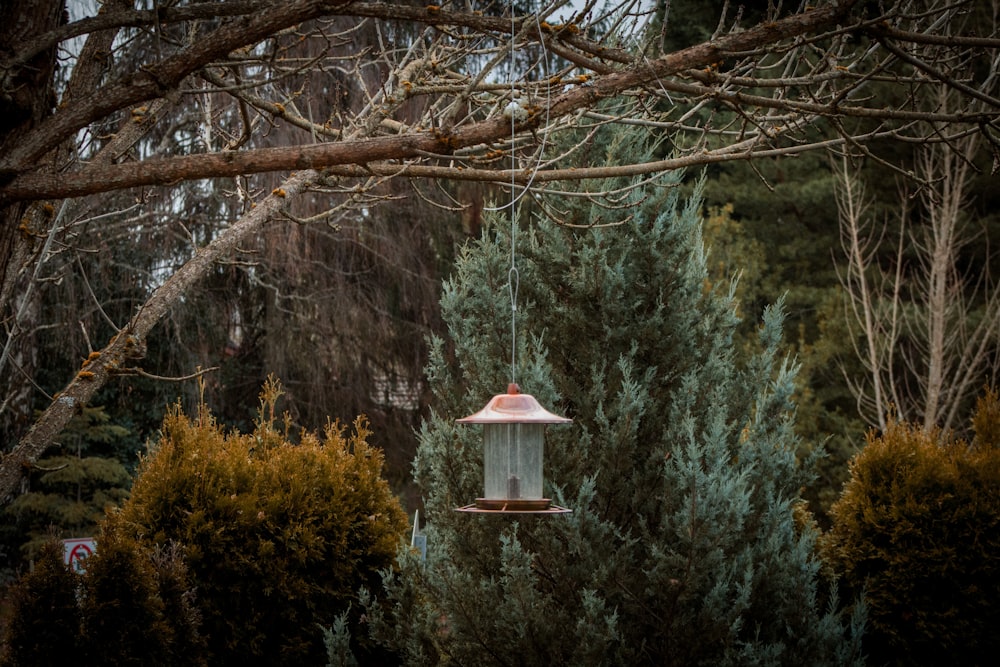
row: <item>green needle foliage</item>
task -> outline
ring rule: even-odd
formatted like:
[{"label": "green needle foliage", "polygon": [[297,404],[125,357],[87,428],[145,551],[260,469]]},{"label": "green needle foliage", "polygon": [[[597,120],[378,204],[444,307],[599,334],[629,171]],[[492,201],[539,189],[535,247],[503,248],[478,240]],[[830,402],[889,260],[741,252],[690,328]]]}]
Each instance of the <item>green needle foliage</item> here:
[{"label": "green needle foliage", "polygon": [[863,451],[851,462],[850,480],[832,511],[834,524],[825,544],[830,559],[849,585],[863,593],[869,610],[870,628],[864,643],[873,664],[916,665],[991,665],[1000,651],[1000,637],[995,630],[1000,622],[1000,402],[994,390],[980,399],[972,423],[975,436],[971,444],[937,431],[926,432],[918,426],[892,421],[883,434],[870,433]]},{"label": "green needle foliage", "polygon": [[128,429],[112,423],[104,407],[83,407],[79,415],[75,416],[61,435],[59,448],[37,462],[36,470],[31,479],[31,490],[18,496],[3,512],[11,520],[7,530],[18,529],[7,538],[19,542],[20,551],[26,559],[32,558],[43,544],[51,540],[53,531],[65,538],[93,536],[107,509],[119,505],[128,495],[128,488],[131,481],[128,471],[122,461],[114,456],[113,447],[129,434]]},{"label": "green needle foliage", "polygon": [[[433,340],[428,376],[434,392],[433,412],[422,428],[415,472],[427,506],[429,553],[425,564],[408,552],[368,602],[372,634],[409,664],[552,665],[734,664],[847,665],[857,661],[862,613],[845,623],[820,580],[814,533],[807,522],[796,521],[799,490],[809,476],[796,455],[792,402],[794,366],[779,359],[782,316],[781,304],[766,311],[760,330],[760,353],[739,364],[732,339],[737,322],[733,294],[711,288],[701,234],[700,189],[684,204],[674,189],[634,203],[623,224],[601,228],[572,228],[541,219],[517,238],[518,287],[516,381],[549,409],[574,418],[573,425],[548,427],[545,472],[551,498],[574,511],[563,516],[482,516],[452,511],[483,494],[481,432],[453,421],[477,410],[510,381],[509,224],[494,219],[482,238],[464,249],[441,300],[449,338]],[[598,212],[576,209],[574,222],[595,220]],[[606,160],[636,148],[612,143]]]}]

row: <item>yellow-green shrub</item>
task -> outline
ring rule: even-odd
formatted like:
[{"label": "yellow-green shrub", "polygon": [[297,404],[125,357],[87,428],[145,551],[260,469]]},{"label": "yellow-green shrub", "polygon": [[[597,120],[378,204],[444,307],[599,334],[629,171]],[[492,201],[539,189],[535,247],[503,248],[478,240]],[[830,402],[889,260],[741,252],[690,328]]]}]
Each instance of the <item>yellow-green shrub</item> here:
[{"label": "yellow-green shrub", "polygon": [[983,664],[984,656],[996,656],[1000,644],[1000,530],[1000,404],[993,390],[980,399],[973,421],[975,437],[972,443],[893,420],[882,435],[869,433],[866,448],[851,461],[849,482],[832,510],[833,526],[825,542],[827,558],[850,586],[864,592],[869,617],[865,646],[873,664]]},{"label": "yellow-green shrub", "polygon": [[[102,524],[98,539],[98,550],[86,562],[86,574],[81,578],[80,616],[82,623],[82,656],[86,662],[127,667],[169,667],[180,663],[197,667],[205,665],[203,647],[187,645],[183,640],[185,636],[196,632],[196,619],[190,614],[169,614],[164,602],[166,589],[162,584],[171,571],[124,534],[115,517]],[[179,581],[180,586],[188,588],[191,582]],[[178,656],[184,656],[183,662],[176,660]]]},{"label": "yellow-green shrub", "polygon": [[77,590],[78,577],[63,562],[63,545],[58,540],[51,539],[41,545],[36,557],[33,570],[25,574],[13,585],[5,602],[8,606],[9,620],[5,627],[0,660],[1,667],[34,667],[69,664],[80,657],[80,629]]},{"label": "yellow-green shrub", "polygon": [[281,391],[273,381],[263,391],[260,417],[253,434],[226,434],[203,406],[194,420],[174,408],[164,420],[161,438],[142,463],[130,497],[116,518],[145,549],[175,543],[181,546],[202,618],[201,633],[207,643],[209,664],[320,665],[325,657],[321,626],[328,627],[349,608],[359,588],[376,584],[379,570],[391,565],[407,519],[381,474],[382,453],[367,444],[368,428],[364,418],[357,419],[349,435],[339,424],[329,424],[321,437],[303,432],[297,444],[290,441],[287,424],[280,431],[274,421],[274,403]]}]

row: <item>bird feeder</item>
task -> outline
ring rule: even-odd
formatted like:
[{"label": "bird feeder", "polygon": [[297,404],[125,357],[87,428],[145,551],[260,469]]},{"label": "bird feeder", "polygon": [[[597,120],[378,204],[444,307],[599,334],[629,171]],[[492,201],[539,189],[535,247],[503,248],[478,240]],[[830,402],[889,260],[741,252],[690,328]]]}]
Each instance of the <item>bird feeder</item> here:
[{"label": "bird feeder", "polygon": [[572,511],[552,504],[550,499],[543,497],[543,455],[545,425],[571,423],[571,419],[559,416],[545,410],[532,395],[520,393],[518,385],[511,383],[507,393],[494,396],[484,408],[472,415],[457,420],[458,424],[483,424],[484,478],[485,497],[477,498],[474,504],[459,508],[458,511],[488,513],[563,513]]}]

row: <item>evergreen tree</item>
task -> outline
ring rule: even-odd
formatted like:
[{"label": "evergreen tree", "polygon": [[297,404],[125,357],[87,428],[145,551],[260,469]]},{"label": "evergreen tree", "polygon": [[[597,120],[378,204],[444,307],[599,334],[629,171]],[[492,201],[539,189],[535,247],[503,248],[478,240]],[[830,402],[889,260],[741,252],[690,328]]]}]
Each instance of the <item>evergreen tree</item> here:
[{"label": "evergreen tree", "polygon": [[[553,499],[575,510],[562,517],[468,515],[451,511],[482,494],[481,434],[453,421],[478,409],[510,379],[511,324],[508,291],[511,240],[506,223],[494,220],[480,240],[465,249],[441,300],[449,338],[433,340],[428,374],[435,398],[432,413],[422,428],[415,470],[429,516],[427,563],[403,553],[400,573],[385,576],[385,586],[367,606],[374,636],[403,655],[408,664],[712,664],[845,665],[857,660],[860,614],[847,627],[835,612],[825,612],[813,529],[795,518],[799,489],[809,476],[796,456],[792,402],[794,365],[778,360],[782,305],[767,309],[759,334],[761,352],[742,365],[734,351],[735,307],[733,295],[711,288],[701,234],[700,187],[685,205],[674,189],[641,201],[621,225],[581,229],[542,219],[518,240],[517,381],[546,407],[574,418],[573,426],[549,427],[545,476]],[[615,139],[608,148],[607,161],[631,147]],[[597,213],[583,211],[583,222],[596,220]]]},{"label": "evergreen tree", "polygon": [[102,529],[96,553],[88,558],[81,603],[83,622],[83,645],[85,658],[95,664],[166,666],[172,664],[169,660],[170,619],[165,618],[163,601],[160,597],[153,563],[145,553],[134,548],[134,544],[116,525],[113,517]]},{"label": "evergreen tree", "polygon": [[111,422],[110,417],[102,406],[86,406],[71,421],[60,437],[60,447],[38,461],[37,469],[31,476],[31,490],[17,497],[3,512],[10,520],[0,534],[7,541],[18,547],[26,559],[33,557],[41,546],[52,538],[53,531],[66,538],[96,535],[98,524],[108,508],[119,505],[127,496],[131,481],[128,470],[115,450],[116,444],[130,434],[127,429]]},{"label": "evergreen tree", "polygon": [[2,646],[6,649],[0,663],[5,667],[54,667],[58,665],[72,664],[79,661],[80,629],[80,617],[76,599],[79,577],[63,563],[63,545],[58,540],[50,539],[39,549],[33,570],[25,575],[13,586],[9,596],[9,621]]},{"label": "evergreen tree", "polygon": [[866,446],[851,463],[850,480],[832,511],[835,524],[823,540],[827,557],[849,586],[863,594],[869,610],[870,628],[865,637],[865,650],[875,664],[906,665],[983,665],[995,662],[1000,643],[995,630],[1000,618],[1000,407],[996,391],[988,391],[979,401],[972,420],[973,439],[969,442],[938,430],[926,431],[919,425],[890,420],[884,433],[869,432]]},{"label": "evergreen tree", "polygon": [[[163,559],[175,543],[182,550],[183,564],[166,557],[166,563],[183,569],[172,574],[161,566],[160,607],[198,616],[205,649],[189,624],[168,628],[172,642],[167,648],[179,656],[202,655],[213,665],[319,665],[326,656],[322,631],[345,619],[357,625],[361,606],[353,604],[359,588],[377,583],[380,569],[388,567],[406,527],[405,514],[382,476],[382,453],[368,444],[367,422],[360,417],[350,432],[333,422],[321,436],[306,432],[293,436],[287,414],[283,427],[276,421],[275,404],[282,391],[273,379],[263,389],[256,428],[249,434],[225,433],[203,404],[194,420],[174,409],[164,421],[162,435],[149,457],[143,460],[129,500],[114,517],[118,529],[146,559]],[[370,655],[362,642],[350,647],[361,656]],[[195,601],[186,598],[185,580],[195,589]],[[193,664],[177,656],[170,664]]]}]

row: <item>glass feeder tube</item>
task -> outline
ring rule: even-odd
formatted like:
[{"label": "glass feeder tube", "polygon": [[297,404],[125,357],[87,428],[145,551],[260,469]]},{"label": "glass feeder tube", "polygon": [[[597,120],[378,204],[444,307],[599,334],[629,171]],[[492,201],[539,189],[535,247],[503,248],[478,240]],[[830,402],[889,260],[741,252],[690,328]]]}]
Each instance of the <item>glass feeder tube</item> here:
[{"label": "glass feeder tube", "polygon": [[543,457],[545,425],[567,423],[573,420],[547,412],[532,395],[520,393],[516,384],[510,384],[507,393],[494,396],[483,409],[470,416],[457,420],[458,424],[483,424],[484,480],[484,495],[473,504],[457,509],[470,512],[533,513],[558,513],[571,511],[551,504],[551,500],[543,497]]}]

